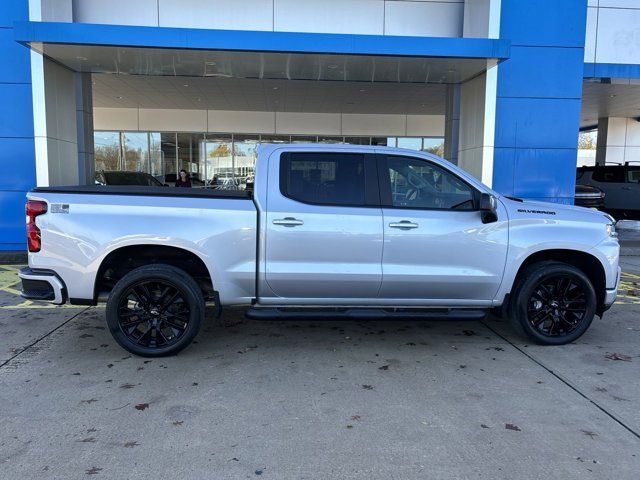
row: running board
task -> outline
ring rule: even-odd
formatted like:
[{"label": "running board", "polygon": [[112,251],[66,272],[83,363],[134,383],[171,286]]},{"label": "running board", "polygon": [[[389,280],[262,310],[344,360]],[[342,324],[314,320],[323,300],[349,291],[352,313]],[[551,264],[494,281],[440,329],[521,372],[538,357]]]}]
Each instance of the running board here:
[{"label": "running board", "polygon": [[257,320],[272,320],[305,319],[320,320],[325,319],[330,320],[343,318],[356,319],[415,319],[419,320],[440,319],[473,320],[482,320],[489,311],[481,309],[427,308],[401,308],[339,307],[326,308],[318,307],[314,308],[308,307],[251,307],[246,311],[245,316],[250,319]]}]

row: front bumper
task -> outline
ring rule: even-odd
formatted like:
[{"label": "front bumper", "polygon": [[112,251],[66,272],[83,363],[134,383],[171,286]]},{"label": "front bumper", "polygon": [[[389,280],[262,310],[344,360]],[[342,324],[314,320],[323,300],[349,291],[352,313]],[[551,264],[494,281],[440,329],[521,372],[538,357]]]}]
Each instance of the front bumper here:
[{"label": "front bumper", "polygon": [[621,267],[618,266],[616,279],[615,288],[611,289],[607,289],[605,292],[604,305],[607,310],[614,302],[616,300],[618,288],[621,276]]},{"label": "front bumper", "polygon": [[55,272],[48,270],[34,270],[26,266],[19,271],[19,277],[22,281],[21,296],[26,299],[49,302],[55,304],[60,305],[65,303],[67,295],[65,286],[61,279],[57,276]]}]

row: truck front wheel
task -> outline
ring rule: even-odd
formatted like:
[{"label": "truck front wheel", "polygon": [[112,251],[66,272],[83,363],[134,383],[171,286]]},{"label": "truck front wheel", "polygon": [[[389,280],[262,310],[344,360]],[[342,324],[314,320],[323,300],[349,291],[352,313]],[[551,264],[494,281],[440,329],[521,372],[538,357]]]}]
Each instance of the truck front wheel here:
[{"label": "truck front wheel", "polygon": [[157,264],[139,267],[124,275],[116,284],[111,292],[107,302],[106,313],[107,324],[115,340],[125,349],[134,354],[147,357],[157,357],[175,354],[190,344],[197,333],[204,316],[205,304],[202,291],[192,277],[182,270],[173,266]]},{"label": "truck front wheel", "polygon": [[577,339],[588,329],[595,315],[597,304],[596,293],[590,280],[580,269],[568,264],[552,261],[533,264],[525,270],[518,280],[509,310],[510,321],[517,332],[525,335],[538,344],[549,345],[559,345],[569,343]]}]

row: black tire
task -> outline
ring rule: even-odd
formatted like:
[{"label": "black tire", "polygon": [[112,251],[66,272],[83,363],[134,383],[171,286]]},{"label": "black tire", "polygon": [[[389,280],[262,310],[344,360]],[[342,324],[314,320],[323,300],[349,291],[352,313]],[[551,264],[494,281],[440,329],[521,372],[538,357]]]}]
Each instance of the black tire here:
[{"label": "black tire", "polygon": [[190,344],[198,332],[205,313],[205,302],[201,289],[191,276],[182,270],[172,266],[157,264],[137,268],[128,273],[117,282],[109,296],[106,309],[106,320],[111,333],[118,344],[131,353],[146,357],[158,357],[176,354]]},{"label": "black tire", "polygon": [[597,298],[593,285],[583,271],[571,265],[554,261],[546,261],[531,265],[518,277],[508,310],[510,322],[517,333],[528,338],[541,345],[560,345],[570,343],[582,336],[589,327],[595,315],[597,307]]}]

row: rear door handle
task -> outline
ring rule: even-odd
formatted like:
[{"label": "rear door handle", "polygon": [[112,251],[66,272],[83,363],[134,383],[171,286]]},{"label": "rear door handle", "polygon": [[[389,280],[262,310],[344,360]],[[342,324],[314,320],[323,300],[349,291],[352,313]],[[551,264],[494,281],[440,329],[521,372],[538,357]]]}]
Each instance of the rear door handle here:
[{"label": "rear door handle", "polygon": [[403,220],[399,222],[393,222],[389,224],[390,229],[391,228],[406,229],[414,229],[419,227],[420,226],[416,223],[407,220]]},{"label": "rear door handle", "polygon": [[275,225],[279,225],[289,227],[293,227],[303,225],[304,221],[296,219],[292,217],[286,217],[282,219],[277,219],[272,222]]}]

